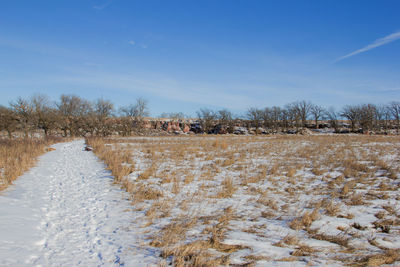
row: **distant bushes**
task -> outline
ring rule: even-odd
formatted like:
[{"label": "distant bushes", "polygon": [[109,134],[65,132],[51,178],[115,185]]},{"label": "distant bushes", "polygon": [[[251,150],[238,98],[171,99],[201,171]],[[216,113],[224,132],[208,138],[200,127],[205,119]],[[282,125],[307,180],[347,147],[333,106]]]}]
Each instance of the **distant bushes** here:
[{"label": "distant bushes", "polygon": [[[108,136],[115,134],[126,136],[142,132],[145,128],[149,129],[157,125],[151,125],[145,119],[149,114],[147,101],[141,98],[136,99],[134,103],[117,109],[111,101],[102,98],[92,102],[75,95],[62,95],[58,102],[52,102],[44,95],[35,95],[28,99],[20,98],[10,103],[9,107],[0,106],[0,131],[6,132],[10,139],[17,132],[26,136],[32,136],[34,132],[40,131],[46,136],[52,135],[73,136]],[[238,116],[226,109],[216,111],[204,108],[197,111],[197,117],[190,121],[190,129],[195,133],[236,133],[238,126],[250,130],[256,134],[274,132],[298,132],[302,128],[333,128],[335,132],[352,132],[361,133],[372,132],[383,133],[395,130],[398,134],[400,130],[400,102],[394,101],[385,105],[366,104],[348,105],[337,111],[332,106],[328,109],[307,101],[298,101],[287,104],[283,107],[275,106],[263,108],[251,107],[243,114]],[[182,121],[186,117],[182,112],[176,113],[164,113],[161,115],[168,118],[168,120]]]}]

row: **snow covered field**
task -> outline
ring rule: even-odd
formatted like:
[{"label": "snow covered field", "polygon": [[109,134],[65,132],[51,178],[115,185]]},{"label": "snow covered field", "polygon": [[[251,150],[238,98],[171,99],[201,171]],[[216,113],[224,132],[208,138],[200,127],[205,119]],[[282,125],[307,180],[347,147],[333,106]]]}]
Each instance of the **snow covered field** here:
[{"label": "snow covered field", "polygon": [[129,175],[127,179],[119,178],[131,195],[134,223],[146,240],[143,247],[154,247],[155,251],[163,260],[162,264],[173,263],[178,266],[206,265],[265,266],[334,266],[351,265],[356,266],[390,264],[394,266],[399,259],[400,239],[400,205],[399,179],[400,141],[398,137],[324,135],[320,136],[201,137],[144,137],[113,139],[92,141],[96,151],[114,169]]},{"label": "snow covered field", "polygon": [[172,263],[177,266],[216,266],[221,265],[244,266],[378,266],[384,264],[396,266],[400,259],[400,195],[399,188],[400,166],[400,141],[398,137],[325,135],[321,136],[234,136],[146,137],[102,139],[89,140],[96,154],[105,161],[120,185],[114,183],[111,174],[92,152],[84,151],[83,140],[53,145],[55,149],[39,158],[38,165],[22,176],[11,186],[0,194],[0,266],[111,266],[115,265],[136,266],[164,266]]},{"label": "snow covered field", "polygon": [[84,140],[52,145],[56,150],[50,152],[41,157],[37,165],[21,177],[11,186],[0,194],[0,266],[107,266],[129,264],[125,266],[145,266],[149,263],[156,263],[157,259],[152,251],[144,251],[140,244],[141,240],[137,233],[136,225],[132,223],[134,213],[128,212],[130,208],[129,196],[113,183],[110,173],[104,169],[104,165],[90,152],[83,151]]}]

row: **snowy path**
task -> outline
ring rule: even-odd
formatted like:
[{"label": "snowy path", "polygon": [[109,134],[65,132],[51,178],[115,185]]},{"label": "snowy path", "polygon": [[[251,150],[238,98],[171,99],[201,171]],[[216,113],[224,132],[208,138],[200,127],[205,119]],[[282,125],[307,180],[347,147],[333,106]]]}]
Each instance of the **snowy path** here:
[{"label": "snowy path", "polygon": [[132,220],[132,213],[123,211],[130,208],[127,195],[120,190],[118,186],[112,185],[112,178],[92,152],[83,151],[84,142],[81,140],[68,143],[57,144],[53,146],[56,150],[48,153],[41,157],[37,165],[18,179],[15,184],[0,194],[0,265],[13,266],[111,266],[116,265],[135,266],[146,266],[146,262],[154,262],[154,256],[142,251],[138,253],[140,249]]}]

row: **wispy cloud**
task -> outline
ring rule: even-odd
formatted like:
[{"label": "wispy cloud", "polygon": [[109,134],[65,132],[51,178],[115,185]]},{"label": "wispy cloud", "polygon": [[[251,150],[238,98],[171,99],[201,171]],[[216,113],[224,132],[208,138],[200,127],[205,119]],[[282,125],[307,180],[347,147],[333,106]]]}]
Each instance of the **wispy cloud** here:
[{"label": "wispy cloud", "polygon": [[110,0],[100,5],[96,5],[92,7],[95,9],[101,10],[109,6],[113,1],[114,0]]},{"label": "wispy cloud", "polygon": [[372,43],[364,47],[353,52],[338,58],[334,61],[334,63],[338,62],[342,60],[358,54],[362,53],[381,46],[397,40],[400,39],[400,31],[398,31],[382,38],[376,40]]},{"label": "wispy cloud", "polygon": [[145,49],[148,48],[147,44],[143,43],[139,43],[133,40],[129,40],[131,41],[128,41],[128,44],[132,46],[134,46]]}]

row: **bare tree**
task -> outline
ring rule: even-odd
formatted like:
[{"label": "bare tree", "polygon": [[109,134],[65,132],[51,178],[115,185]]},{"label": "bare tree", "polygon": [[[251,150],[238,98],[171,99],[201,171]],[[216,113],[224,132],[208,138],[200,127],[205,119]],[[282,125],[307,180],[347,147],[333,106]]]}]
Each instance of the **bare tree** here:
[{"label": "bare tree", "polygon": [[263,110],[262,115],[263,124],[266,129],[268,129],[272,128],[273,124],[272,111],[269,107],[267,107]]},{"label": "bare tree", "polygon": [[270,109],[270,118],[272,123],[272,127],[276,130],[278,130],[280,123],[282,119],[282,109],[280,107],[274,106]]},{"label": "bare tree", "polygon": [[142,98],[138,98],[137,100],[136,98],[136,103],[134,106],[134,116],[135,120],[140,121],[145,117],[149,115],[148,102],[148,101]]},{"label": "bare tree", "polygon": [[211,133],[212,130],[214,126],[215,122],[217,118],[217,114],[213,111],[209,109],[205,108],[198,110],[197,113],[198,119],[203,132],[207,133]]},{"label": "bare tree", "polygon": [[258,129],[263,123],[263,115],[264,113],[262,109],[260,109],[252,107],[247,110],[246,116],[250,122],[251,124],[251,126],[255,127],[256,130],[255,133],[258,134]]},{"label": "bare tree", "polygon": [[331,126],[332,127],[334,128],[335,132],[339,132],[339,113],[335,111],[334,107],[330,107],[325,113],[325,114],[328,119]]},{"label": "bare tree", "polygon": [[314,119],[317,130],[319,127],[318,122],[321,118],[322,120],[325,113],[325,109],[322,107],[318,105],[311,105],[310,109],[310,113],[311,113]]},{"label": "bare tree", "polygon": [[29,102],[23,98],[19,97],[15,102],[10,103],[10,105],[19,123],[19,125],[24,133],[25,137],[28,137],[28,132],[32,129],[33,123],[33,109]]},{"label": "bare tree", "polygon": [[296,131],[301,125],[301,118],[300,113],[298,109],[295,104],[296,103],[289,103],[291,104],[287,104],[285,108],[285,113],[284,113],[287,126],[287,128],[292,127],[296,127]]},{"label": "bare tree", "polygon": [[226,109],[222,109],[217,112],[217,116],[219,121],[220,126],[226,130],[226,132],[231,133],[233,132],[233,116],[232,112]]},{"label": "bare tree", "polygon": [[39,94],[35,94],[37,95],[32,96],[30,101],[33,109],[33,113],[35,124],[38,129],[42,129],[47,137],[50,131],[56,127],[57,119],[57,115],[55,109],[50,101],[47,96]]},{"label": "bare tree", "polygon": [[[124,123],[128,123],[132,126],[131,130],[134,128],[140,128],[142,124],[143,118],[149,115],[148,101],[142,98],[137,98],[135,104],[131,104],[120,108],[120,112],[126,118]],[[128,126],[127,124],[127,128],[131,128]]]},{"label": "bare tree", "polygon": [[263,111],[263,117],[264,127],[267,129],[271,129],[278,130],[280,123],[281,125],[282,119],[282,109],[279,107],[275,106],[271,107],[272,108],[266,107]]},{"label": "bare tree", "polygon": [[390,124],[391,114],[390,110],[387,105],[378,105],[376,111],[377,128],[377,130],[382,130],[387,131],[387,128],[388,130]]},{"label": "bare tree", "polygon": [[123,136],[130,136],[133,130],[134,118],[135,114],[136,114],[134,105],[132,104],[127,106],[121,107],[119,110],[120,115],[121,113],[120,120],[120,130]]},{"label": "bare tree", "polygon": [[59,128],[64,132],[64,136],[68,136],[68,132],[71,136],[84,135],[88,132],[94,133],[93,124],[94,122],[91,115],[93,112],[92,105],[88,101],[77,96],[71,95],[62,95],[60,98],[60,102],[56,104],[57,106],[60,117],[59,120]]},{"label": "bare tree", "polygon": [[373,104],[364,104],[359,106],[358,105],[359,116],[358,114],[360,127],[361,127],[363,132],[371,131],[374,127],[375,129],[376,121],[376,106]]},{"label": "bare tree", "polygon": [[340,115],[350,121],[351,125],[351,130],[354,132],[357,125],[360,119],[360,110],[359,106],[352,105],[348,105],[343,108],[341,113]]},{"label": "bare tree", "polygon": [[281,127],[282,127],[286,130],[292,126],[291,123],[291,119],[290,112],[287,108],[287,105],[286,108],[281,109],[280,117]]},{"label": "bare tree", "polygon": [[142,98],[137,98],[135,104],[131,104],[127,106],[121,107],[120,112],[126,116],[129,117],[133,118],[134,120],[141,121],[144,117],[149,115],[148,106],[148,101]]},{"label": "bare tree", "polygon": [[96,119],[96,121],[97,133],[103,136],[106,136],[111,134],[111,128],[112,126],[109,120],[109,118],[112,116],[114,109],[113,105],[109,100],[99,99],[94,103],[94,111]]},{"label": "bare tree", "polygon": [[396,128],[397,133],[399,133],[400,125],[400,102],[396,101],[392,101],[388,106],[388,110],[389,109],[392,116],[396,122]]},{"label": "bare tree", "polygon": [[13,111],[9,108],[2,106],[0,106],[0,131],[4,130],[7,131],[8,135],[8,136],[11,140],[12,136],[12,133],[15,132],[18,126],[18,121]]},{"label": "bare tree", "polygon": [[304,100],[302,101],[293,102],[291,105],[291,107],[297,114],[297,115],[301,121],[302,127],[305,127],[307,122],[307,119],[309,115],[312,105],[311,103]]}]

